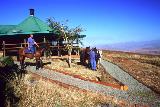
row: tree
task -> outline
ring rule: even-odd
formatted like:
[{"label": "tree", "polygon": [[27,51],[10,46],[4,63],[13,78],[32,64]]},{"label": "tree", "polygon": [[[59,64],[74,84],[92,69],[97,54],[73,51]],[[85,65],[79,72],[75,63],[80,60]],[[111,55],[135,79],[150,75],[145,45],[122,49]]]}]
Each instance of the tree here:
[{"label": "tree", "polygon": [[[83,40],[79,38],[81,32],[85,31],[84,30],[82,27],[78,26],[74,28],[71,28],[71,30],[67,24],[68,20],[66,20],[63,22],[59,22],[57,21],[53,18],[48,18],[47,21],[49,25],[50,29],[51,28],[53,32],[54,33],[58,35],[62,38],[62,36],[65,42],[65,48],[68,52],[68,63],[70,68],[71,66],[71,54],[73,47],[73,42],[76,40],[78,40],[79,43],[83,45],[84,44],[80,41]],[[84,37],[85,37],[85,35],[81,35]]]}]

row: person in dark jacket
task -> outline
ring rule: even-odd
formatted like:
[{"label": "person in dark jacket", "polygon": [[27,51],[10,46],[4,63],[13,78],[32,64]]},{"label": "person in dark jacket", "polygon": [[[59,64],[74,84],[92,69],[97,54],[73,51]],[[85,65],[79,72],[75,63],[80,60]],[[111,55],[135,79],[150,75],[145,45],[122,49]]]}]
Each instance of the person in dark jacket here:
[{"label": "person in dark jacket", "polygon": [[92,49],[89,53],[90,58],[91,68],[92,70],[96,70],[96,55],[94,50]]},{"label": "person in dark jacket", "polygon": [[95,47],[94,50],[95,54],[96,58],[95,56],[96,63],[96,67],[98,70],[99,66],[100,54],[98,49]]}]

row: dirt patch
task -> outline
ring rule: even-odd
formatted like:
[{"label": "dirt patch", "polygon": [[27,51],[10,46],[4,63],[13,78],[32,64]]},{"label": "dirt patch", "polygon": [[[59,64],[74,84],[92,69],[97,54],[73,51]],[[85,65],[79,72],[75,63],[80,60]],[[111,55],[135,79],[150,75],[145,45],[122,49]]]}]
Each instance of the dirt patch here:
[{"label": "dirt patch", "polygon": [[68,67],[68,63],[65,61],[67,60],[53,59],[51,60],[51,64],[45,65],[45,67],[55,70],[64,73],[68,75],[71,75],[75,77],[77,76],[77,77],[81,78],[81,77],[86,80],[92,80],[94,81],[107,83],[115,85],[120,86],[123,84],[121,83],[110,75],[110,74],[106,72],[102,65],[99,66],[99,70],[98,68],[97,71],[93,71],[85,66],[81,65],[79,62],[79,60],[73,60],[71,66],[71,68]]},{"label": "dirt patch", "polygon": [[124,84],[120,82],[116,79],[112,77],[109,73],[106,72],[105,68],[101,65],[100,64],[99,70],[101,73],[101,77],[100,81],[108,83],[111,83],[117,85],[124,85]]}]

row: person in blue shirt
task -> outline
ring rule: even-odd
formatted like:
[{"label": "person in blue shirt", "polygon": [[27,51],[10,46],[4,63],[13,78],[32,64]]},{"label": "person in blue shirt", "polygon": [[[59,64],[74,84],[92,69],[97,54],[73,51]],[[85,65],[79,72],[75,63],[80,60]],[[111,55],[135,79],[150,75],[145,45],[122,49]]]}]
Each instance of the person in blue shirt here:
[{"label": "person in blue shirt", "polygon": [[90,50],[89,54],[90,58],[91,68],[92,70],[96,70],[96,54],[94,50],[92,50],[94,49]]},{"label": "person in blue shirt", "polygon": [[33,38],[33,36],[34,35],[30,34],[30,38],[29,36],[27,43],[28,43],[28,48],[31,53],[35,54],[36,50],[35,44],[38,48],[39,46],[38,45]]}]

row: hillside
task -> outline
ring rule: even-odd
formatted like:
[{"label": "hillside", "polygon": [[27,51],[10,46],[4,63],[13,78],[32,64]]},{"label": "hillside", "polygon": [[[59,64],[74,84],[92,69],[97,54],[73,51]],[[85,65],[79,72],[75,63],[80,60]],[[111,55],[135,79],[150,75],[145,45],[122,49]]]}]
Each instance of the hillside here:
[{"label": "hillside", "polygon": [[133,42],[119,43],[111,44],[97,45],[98,48],[108,50],[121,51],[132,52],[146,54],[160,55],[160,40],[154,40],[150,41],[146,41],[138,42]]}]

